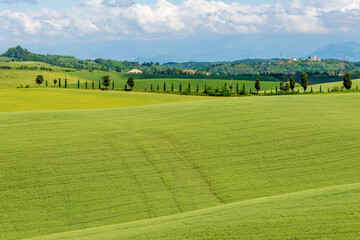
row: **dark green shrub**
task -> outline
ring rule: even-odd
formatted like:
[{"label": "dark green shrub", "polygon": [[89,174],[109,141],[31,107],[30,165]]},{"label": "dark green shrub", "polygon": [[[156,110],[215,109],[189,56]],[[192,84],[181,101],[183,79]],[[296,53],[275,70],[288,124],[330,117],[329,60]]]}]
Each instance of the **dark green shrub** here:
[{"label": "dark green shrub", "polygon": [[280,86],[280,90],[284,92],[288,92],[290,89],[290,87],[288,83],[283,81],[281,81]]},{"label": "dark green shrub", "polygon": [[333,88],[332,86],[331,92],[336,92],[340,91],[340,88],[336,86],[334,86]]}]

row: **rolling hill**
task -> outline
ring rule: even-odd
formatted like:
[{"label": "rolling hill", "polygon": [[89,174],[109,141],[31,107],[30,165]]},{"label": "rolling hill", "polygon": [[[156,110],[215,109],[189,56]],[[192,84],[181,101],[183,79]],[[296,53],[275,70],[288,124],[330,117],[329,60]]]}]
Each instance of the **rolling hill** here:
[{"label": "rolling hill", "polygon": [[334,59],[351,61],[355,62],[359,62],[360,60],[360,43],[354,42],[346,42],[344,43],[334,44],[330,44],[323,47],[317,50],[311,54],[311,56],[315,55],[321,58],[328,59]]},{"label": "rolling hill", "polygon": [[[279,238],[284,239],[354,239],[359,228],[358,223],[360,212],[358,201],[360,197],[358,140],[360,136],[359,113],[355,108],[360,100],[360,94],[339,94],[230,98],[210,98],[195,102],[181,95],[175,103],[107,109],[80,110],[83,103],[73,104],[73,110],[60,110],[49,101],[41,103],[49,110],[39,111],[38,103],[15,112],[3,111],[0,115],[0,165],[1,169],[0,182],[0,235],[10,240],[37,237],[44,239],[247,239]],[[109,96],[100,92],[95,95],[98,102],[126,101],[116,97],[106,100]],[[27,93],[29,97],[38,98],[38,91],[53,91],[46,88]],[[10,93],[7,102],[18,98],[18,94]],[[68,90],[69,94],[84,94],[77,90]]]}]

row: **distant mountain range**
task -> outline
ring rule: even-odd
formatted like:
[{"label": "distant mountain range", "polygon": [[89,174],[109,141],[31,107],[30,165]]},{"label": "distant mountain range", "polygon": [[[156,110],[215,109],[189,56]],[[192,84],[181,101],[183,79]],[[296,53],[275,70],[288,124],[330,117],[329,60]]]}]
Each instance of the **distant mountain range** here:
[{"label": "distant mountain range", "polygon": [[330,44],[323,47],[317,50],[311,54],[311,56],[315,55],[318,57],[325,59],[330,59],[345,60],[355,62],[360,62],[360,43],[354,42],[345,42],[347,43],[334,44]]}]

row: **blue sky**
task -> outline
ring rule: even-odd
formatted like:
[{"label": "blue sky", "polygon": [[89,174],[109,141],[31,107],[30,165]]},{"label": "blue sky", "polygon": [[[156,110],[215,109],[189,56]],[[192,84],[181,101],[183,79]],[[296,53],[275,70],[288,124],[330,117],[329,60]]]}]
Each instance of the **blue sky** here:
[{"label": "blue sky", "polygon": [[360,34],[360,0],[285,0],[281,1],[245,0],[240,1],[230,0],[121,0],[0,0],[0,50],[4,51],[9,47],[20,44],[32,51],[43,53],[72,55],[83,58],[92,58],[99,57],[123,60],[141,60],[180,61],[195,60],[199,61],[230,60],[246,58],[261,58],[278,57],[281,51],[284,57],[302,57],[327,44],[353,41],[357,41]]}]

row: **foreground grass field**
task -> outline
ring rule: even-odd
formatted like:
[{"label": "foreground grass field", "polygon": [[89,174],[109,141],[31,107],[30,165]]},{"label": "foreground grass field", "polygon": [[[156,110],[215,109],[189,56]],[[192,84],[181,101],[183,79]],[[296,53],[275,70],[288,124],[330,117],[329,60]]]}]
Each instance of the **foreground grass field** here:
[{"label": "foreground grass field", "polygon": [[198,211],[150,220],[145,220],[117,225],[113,225],[79,231],[69,232],[37,238],[32,240],[63,240],[68,239],[87,240],[106,239],[110,240],[121,239],[167,239],[171,240],[194,239],[319,239],[358,239],[360,211],[358,198],[360,194],[360,184],[351,184],[325,188],[256,199]]},{"label": "foreground grass field", "polygon": [[30,89],[0,89],[0,112],[32,111],[35,110],[60,110],[81,109],[114,108],[158,104],[202,100],[207,98],[182,96],[176,95],[152,94],[144,94],[128,92],[105,91],[95,90],[60,89],[42,88],[34,88]]},{"label": "foreground grass field", "polygon": [[[47,239],[220,239],[258,238],[307,239],[354,239],[360,227],[358,223],[360,209],[359,174],[360,167],[359,162],[358,140],[360,136],[359,111],[354,111],[360,100],[360,93],[348,94],[230,98],[212,98],[207,100],[114,109],[101,109],[64,111],[0,112],[0,171],[0,236],[6,239],[20,239],[63,233],[57,236],[43,237]],[[80,229],[89,229],[83,232],[72,232]]]}]

